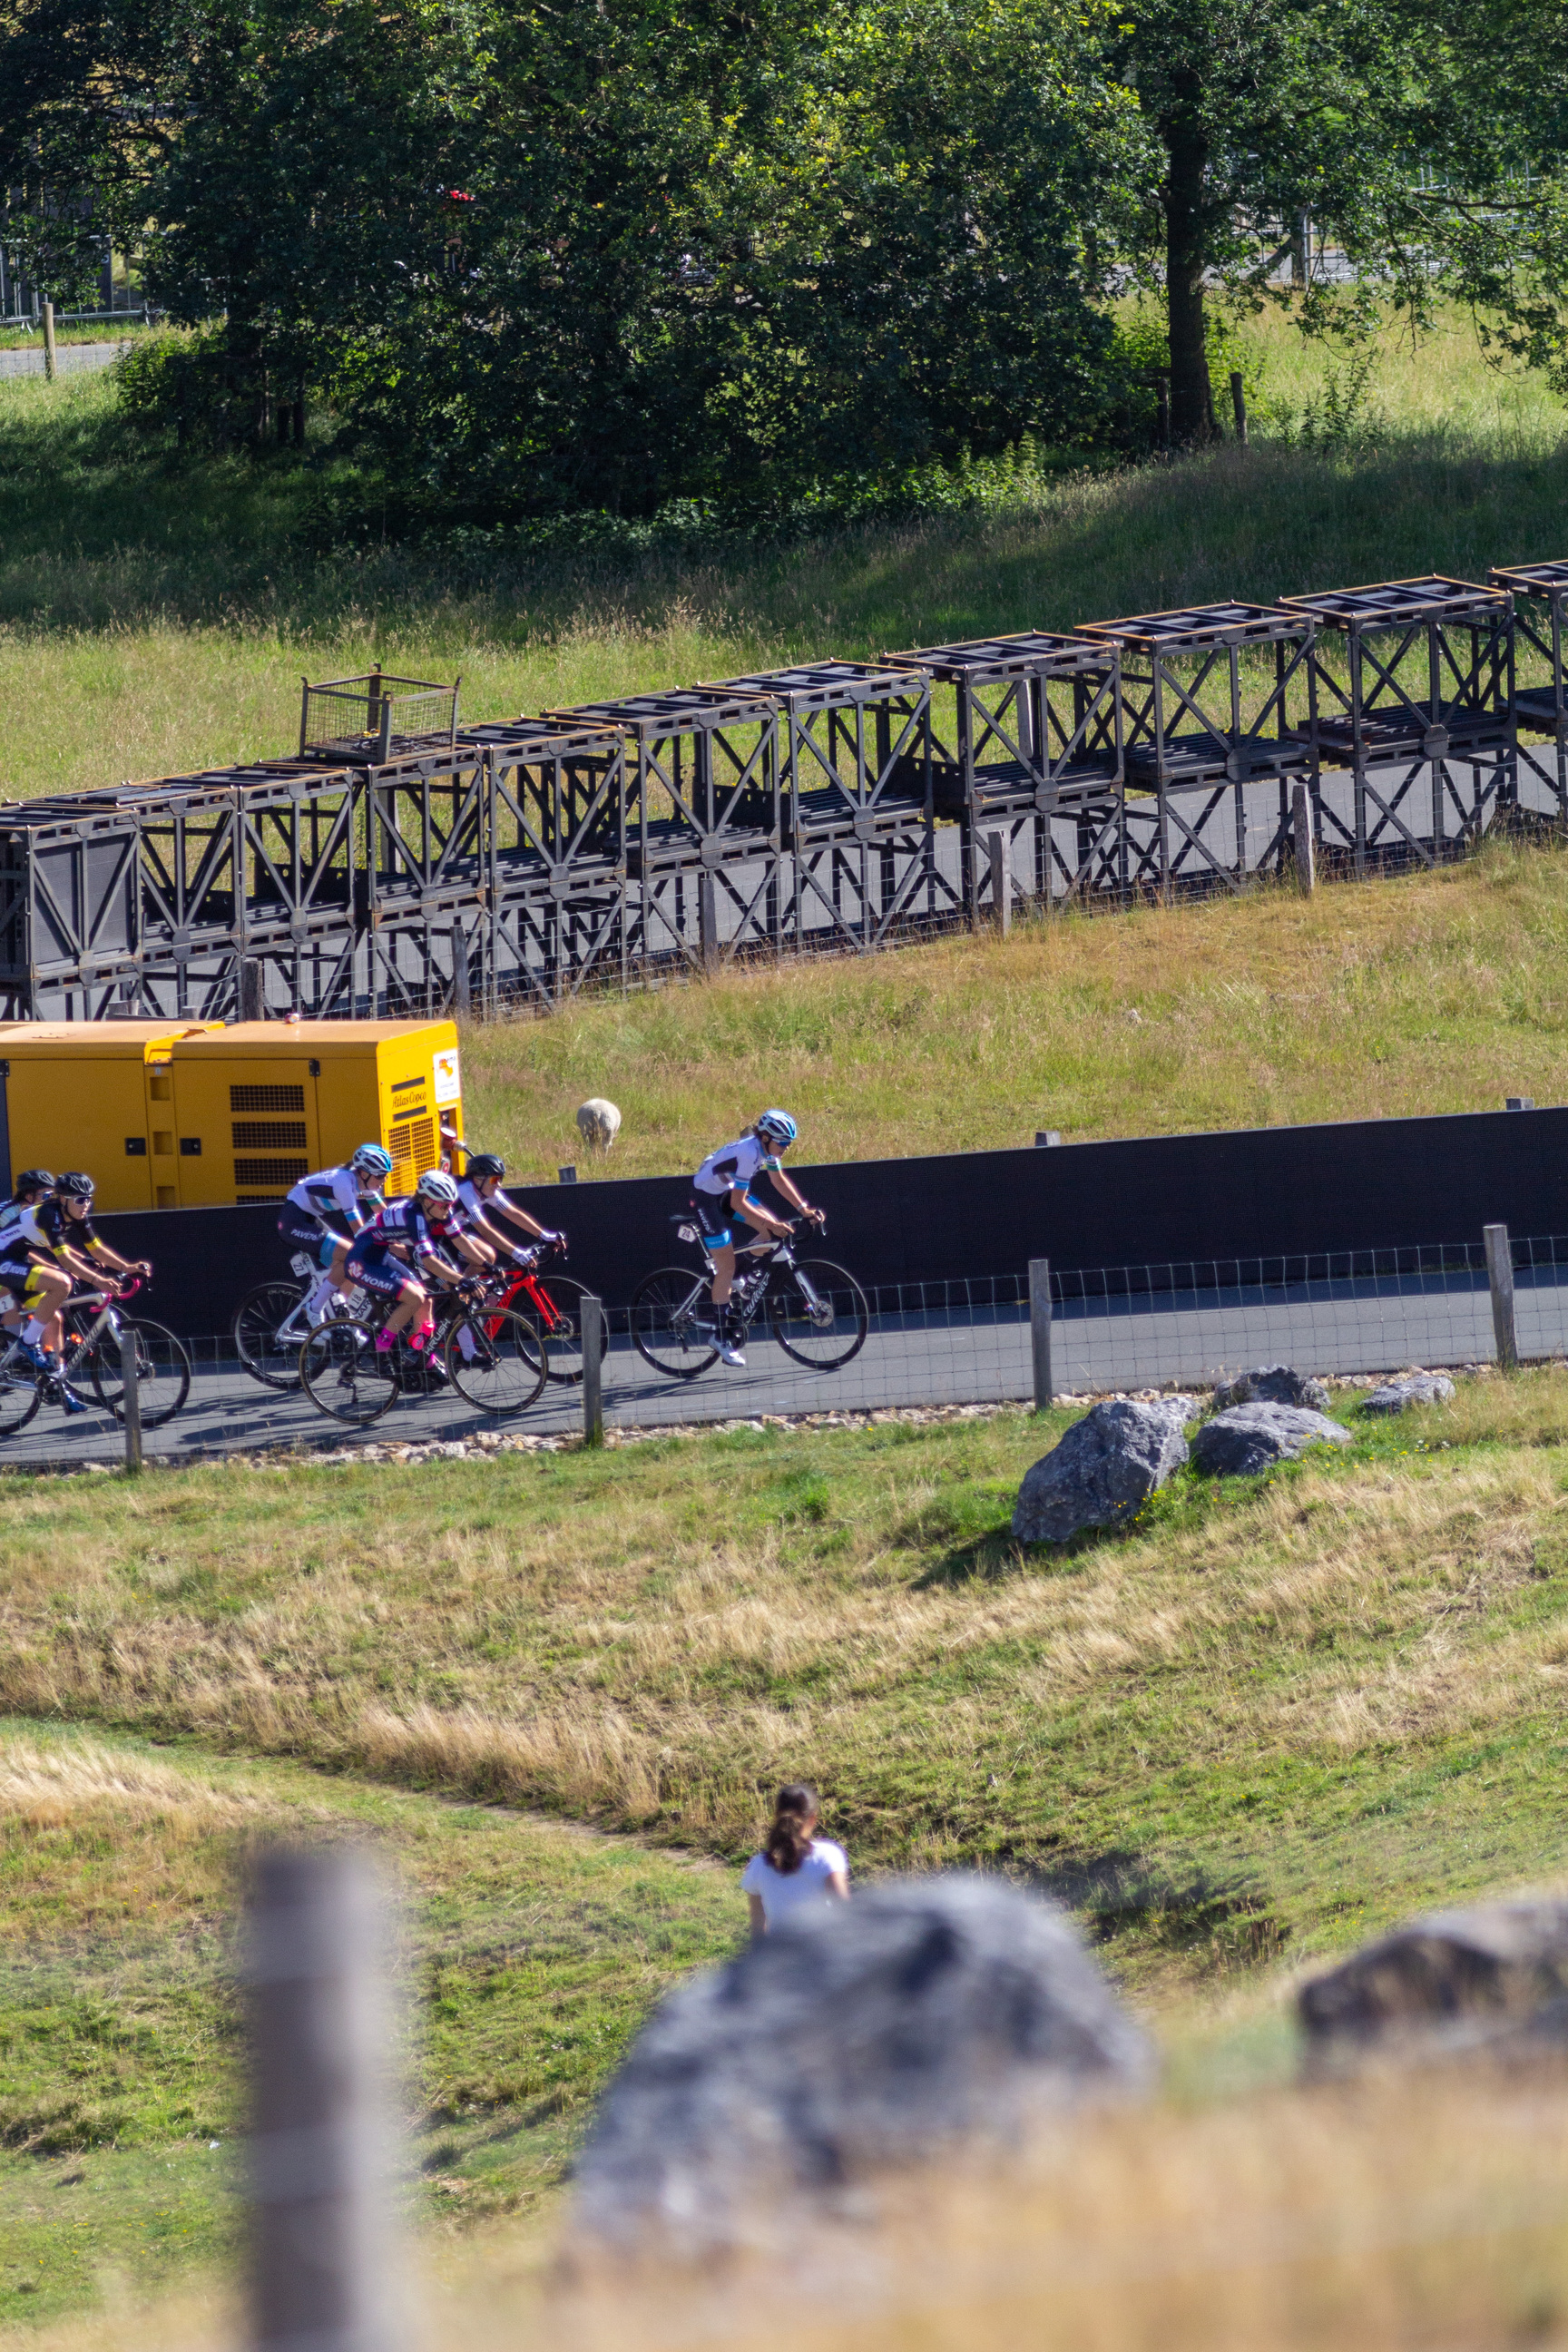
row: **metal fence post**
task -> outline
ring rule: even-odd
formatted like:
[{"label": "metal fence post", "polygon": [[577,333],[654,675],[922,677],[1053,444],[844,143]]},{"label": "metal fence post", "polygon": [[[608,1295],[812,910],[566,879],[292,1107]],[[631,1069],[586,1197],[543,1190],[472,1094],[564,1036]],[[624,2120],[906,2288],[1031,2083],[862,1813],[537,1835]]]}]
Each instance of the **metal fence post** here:
[{"label": "metal fence post", "polygon": [[1292,788],[1292,829],[1297,883],[1302,896],[1312,896],[1315,885],[1315,862],[1310,791],[1305,782],[1297,782]]},{"label": "metal fence post", "polygon": [[1039,1412],[1049,1409],[1054,1396],[1051,1353],[1051,1302],[1049,1262],[1042,1258],[1029,1260],[1029,1301],[1035,1410]]},{"label": "metal fence post", "polygon": [[272,1847],[260,1853],[250,1884],[245,1958],[250,2065],[250,2352],[391,2352],[405,2340],[392,2265],[384,2179],[388,2148],[381,2083],[390,2022],[380,1966],[384,1914],[369,1861],[351,1847]]},{"label": "metal fence post", "polygon": [[993,911],[999,932],[1005,937],[1010,931],[1012,903],[1011,878],[1009,875],[1006,837],[998,830],[993,830],[988,836],[988,848]]},{"label": "metal fence post", "polygon": [[1495,1335],[1497,1360],[1505,1371],[1516,1369],[1519,1361],[1516,1331],[1513,1273],[1509,1229],[1501,1223],[1487,1225],[1483,1230]]},{"label": "metal fence post", "polygon": [[584,1443],[591,1447],[603,1445],[605,1439],[602,1396],[602,1364],[605,1342],[605,1319],[603,1303],[597,1297],[585,1293],[580,1300],[580,1321],[583,1364]]},{"label": "metal fence post", "polygon": [[[126,1328],[121,1331],[120,1342],[121,1365],[125,1469],[128,1475],[141,1474],[143,1460],[139,1369],[139,1345],[134,1329]],[[130,1351],[127,1364],[127,1346]]]}]

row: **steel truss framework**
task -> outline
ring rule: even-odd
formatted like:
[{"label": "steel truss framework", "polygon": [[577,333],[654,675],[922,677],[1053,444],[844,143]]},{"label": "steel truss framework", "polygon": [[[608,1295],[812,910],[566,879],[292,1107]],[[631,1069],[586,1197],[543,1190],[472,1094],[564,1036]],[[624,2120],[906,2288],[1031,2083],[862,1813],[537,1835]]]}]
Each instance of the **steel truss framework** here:
[{"label": "steel truss framework", "polygon": [[[1311,620],[1319,633],[1312,656],[1317,819],[1325,845],[1341,849],[1360,874],[1370,865],[1433,864],[1479,838],[1490,818],[1515,800],[1514,598],[1500,590],[1433,576],[1281,600],[1288,610]],[[1349,822],[1323,797],[1321,780],[1325,767],[1349,766],[1354,796]]]},{"label": "steel truss framework", "polygon": [[[1524,755],[1554,817],[1568,824],[1568,562],[1497,569],[1488,588],[1432,577],[1260,605],[1222,604],[889,655],[879,663],[828,662],[391,744],[386,761],[292,758],[0,808],[0,999],[8,1016],[232,1015],[261,987],[272,1009],[339,1015],[559,1003],[579,989],[754,955],[872,949],[901,934],[981,919],[992,909],[991,835],[1003,835],[1012,885],[1042,904],[1237,887],[1293,856],[1293,794],[1305,783],[1318,843],[1359,869],[1461,853],[1516,796],[1518,729],[1546,742]],[[1524,685],[1515,677],[1516,641],[1534,664]]]},{"label": "steel truss framework", "polygon": [[962,827],[962,887],[964,908],[971,921],[994,909],[989,837],[1000,831],[1016,887],[1021,856],[1027,894],[1042,901],[1099,887],[1097,848],[1109,819],[1117,828],[1123,772],[1119,650],[1079,636],[1031,632],[999,638],[916,649],[885,656],[890,665],[928,674],[933,684],[931,737],[933,809]]},{"label": "steel truss framework", "polygon": [[896,934],[938,928],[962,916],[961,884],[943,872],[934,853],[930,680],[923,673],[893,665],[829,661],[731,680],[724,690],[763,696],[775,712],[774,761],[779,781],[781,870],[779,944],[799,952],[870,950]]},{"label": "steel truss framework", "polygon": [[[1565,607],[1568,604],[1568,562],[1553,562],[1537,564],[1493,567],[1488,573],[1489,585],[1512,597],[1515,637],[1515,675],[1511,702],[1517,735],[1545,738],[1545,743],[1516,741],[1518,769],[1545,787],[1557,823],[1568,822],[1568,684],[1564,671]],[[1523,666],[1546,674],[1542,683],[1520,684],[1519,670]]]},{"label": "steel truss framework", "polygon": [[1096,832],[1079,825],[1079,888],[1124,894],[1152,891],[1167,900],[1179,889],[1242,888],[1249,874],[1278,867],[1289,851],[1292,785],[1312,775],[1313,623],[1279,608],[1236,602],[1084,625],[1085,637],[1120,651],[1124,778],[1118,807],[1108,806]]}]

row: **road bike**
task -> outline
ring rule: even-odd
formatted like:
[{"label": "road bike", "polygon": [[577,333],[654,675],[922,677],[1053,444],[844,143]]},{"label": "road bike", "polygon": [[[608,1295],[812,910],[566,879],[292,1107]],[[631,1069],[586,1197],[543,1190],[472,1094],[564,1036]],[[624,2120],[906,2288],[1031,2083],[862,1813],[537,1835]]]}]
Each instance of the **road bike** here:
[{"label": "road bike", "polygon": [[415,1352],[401,1337],[388,1349],[377,1349],[376,1340],[394,1309],[393,1301],[348,1317],[330,1317],[309,1333],[299,1351],[298,1365],[303,1387],[320,1411],[342,1421],[363,1426],[382,1416],[400,1396],[437,1395],[447,1386],[480,1412],[498,1418],[525,1411],[542,1393],[548,1375],[548,1343],[538,1327],[515,1310],[500,1306],[493,1277],[447,1286],[431,1301],[436,1333],[424,1349]]},{"label": "road bike", "polygon": [[548,1351],[547,1378],[563,1384],[582,1384],[581,1301],[588,1295],[587,1286],[563,1276],[539,1271],[550,1245],[542,1245],[537,1249],[519,1253],[511,1266],[497,1268],[497,1307],[519,1312],[542,1333]]},{"label": "road bike", "polygon": [[[798,1219],[782,1239],[763,1239],[741,1252],[730,1304],[746,1332],[765,1308],[770,1334],[791,1359],[815,1371],[838,1370],[858,1354],[868,1336],[869,1311],[865,1294],[852,1275],[829,1261],[796,1257],[794,1246]],[[702,1247],[703,1271],[694,1276],[689,1267],[663,1267],[646,1276],[633,1295],[630,1313],[633,1340],[638,1351],[654,1369],[671,1379],[694,1380],[719,1360],[719,1316],[711,1302],[712,1259],[690,1213],[671,1219],[679,1241]]]},{"label": "road bike", "polygon": [[[257,1286],[243,1298],[233,1318],[232,1333],[240,1364],[251,1376],[275,1391],[292,1391],[300,1387],[300,1353],[312,1328],[305,1309],[321,1271],[314,1259],[300,1250],[290,1260],[294,1280],[277,1279]],[[346,1296],[334,1293],[324,1312],[346,1318],[364,1311],[365,1293],[355,1289]]]},{"label": "road bike", "polygon": [[15,1434],[30,1423],[45,1402],[58,1402],[61,1380],[79,1396],[89,1381],[99,1402],[118,1421],[123,1422],[127,1369],[134,1363],[142,1427],[156,1428],[170,1421],[188,1399],[192,1375],[191,1360],[182,1342],[162,1325],[121,1314],[121,1309],[142,1287],[142,1277],[133,1276],[104,1291],[85,1291],[73,1296],[65,1307],[66,1341],[60,1375],[29,1362],[17,1338],[0,1333],[0,1438]]}]

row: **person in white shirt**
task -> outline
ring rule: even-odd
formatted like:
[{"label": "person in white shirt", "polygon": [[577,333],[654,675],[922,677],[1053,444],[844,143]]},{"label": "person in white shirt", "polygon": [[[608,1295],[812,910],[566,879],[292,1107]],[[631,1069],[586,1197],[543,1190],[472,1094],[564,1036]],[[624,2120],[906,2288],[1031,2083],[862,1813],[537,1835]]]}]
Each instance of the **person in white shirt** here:
[{"label": "person in white shirt", "polygon": [[710,1290],[719,1348],[724,1363],[744,1369],[744,1325],[730,1307],[737,1248],[752,1248],[762,1240],[784,1236],[790,1223],[756,1199],[749,1188],[759,1175],[768,1174],[776,1191],[800,1213],[820,1224],[824,1213],[810,1206],[782,1169],[782,1154],[796,1140],[798,1129],[793,1117],[773,1108],[761,1115],[749,1134],[710,1153],[693,1177],[692,1206],[714,1269]]},{"label": "person in white shirt", "polygon": [[815,1835],[821,1813],[818,1793],[807,1783],[788,1784],[778,1791],[773,1819],[763,1851],[752,1859],[742,1876],[742,1887],[748,1898],[752,1937],[761,1937],[799,1910],[849,1898],[848,1860],[840,1845]]}]

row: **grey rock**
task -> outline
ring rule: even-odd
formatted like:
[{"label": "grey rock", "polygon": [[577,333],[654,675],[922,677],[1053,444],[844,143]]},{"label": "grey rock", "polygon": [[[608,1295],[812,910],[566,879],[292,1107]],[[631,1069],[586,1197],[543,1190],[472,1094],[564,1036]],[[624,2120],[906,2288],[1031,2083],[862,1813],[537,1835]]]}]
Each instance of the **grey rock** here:
[{"label": "grey rock", "polygon": [[1140,2089],[1152,2075],[1150,2048],[1060,1910],[998,1880],[954,1874],[886,1884],[787,1922],[723,1969],[689,1979],[659,2007],[612,2082],[578,2167],[574,2227],[589,2239],[631,2243],[646,2236],[684,2253],[754,2241],[778,2226],[780,2208],[831,2204],[883,2168],[939,2158],[957,2147],[1013,2146],[1032,2124],[1086,2098]]},{"label": "grey rock", "polygon": [[1311,2063],[1321,2068],[1383,2046],[1413,2044],[1451,2049],[1568,2039],[1568,1899],[1543,1896],[1421,1916],[1301,1987],[1297,1999]]},{"label": "grey rock", "polygon": [[1013,1535],[1022,1542],[1064,1541],[1084,1528],[1111,1526],[1130,1517],[1189,1457],[1184,1427],[1197,1414],[1196,1400],[1184,1395],[1147,1401],[1118,1400],[1100,1402],[1068,1429],[1056,1447],[1030,1467],[1022,1483],[1012,1519]]},{"label": "grey rock", "polygon": [[1363,1400],[1362,1409],[1366,1413],[1388,1415],[1400,1413],[1413,1406],[1446,1402],[1455,1395],[1455,1383],[1443,1374],[1418,1373],[1402,1377],[1379,1386]]},{"label": "grey rock", "polygon": [[1352,1432],[1318,1412],[1275,1403],[1255,1403],[1234,1407],[1216,1415],[1200,1429],[1192,1444],[1192,1458],[1197,1468],[1215,1475],[1252,1475],[1285,1459],[1296,1458],[1312,1444],[1322,1443],[1340,1444],[1352,1443]]},{"label": "grey rock", "polygon": [[1252,1402],[1272,1402],[1305,1408],[1326,1413],[1330,1402],[1330,1391],[1324,1382],[1282,1364],[1247,1370],[1215,1387],[1213,1401],[1215,1411]]}]

